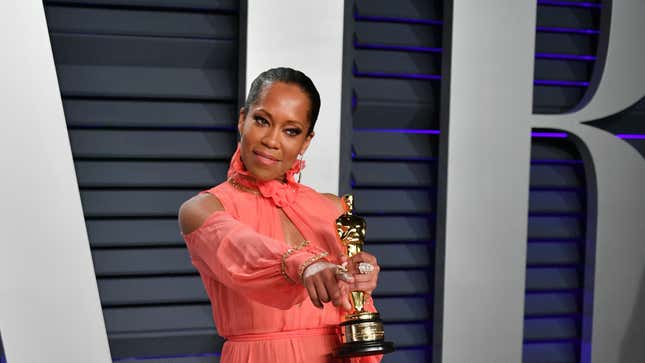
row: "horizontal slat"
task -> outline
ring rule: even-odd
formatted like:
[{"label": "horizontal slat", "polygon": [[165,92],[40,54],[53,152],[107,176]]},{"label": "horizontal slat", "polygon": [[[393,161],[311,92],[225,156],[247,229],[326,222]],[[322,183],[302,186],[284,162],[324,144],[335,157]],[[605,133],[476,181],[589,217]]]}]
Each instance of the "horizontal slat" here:
[{"label": "horizontal slat", "polygon": [[97,187],[161,187],[204,188],[209,185],[215,185],[225,180],[229,164],[225,161],[184,162],[144,161],[75,161],[75,170],[80,188]]},{"label": "horizontal slat", "polygon": [[45,9],[49,31],[54,33],[59,32],[130,35],[151,36],[197,37],[204,38],[233,39],[237,37],[238,20],[236,14],[224,14],[193,12],[181,12],[146,10],[128,9],[99,8],[93,7],[88,8],[47,5]]},{"label": "horizontal slat", "polygon": [[373,161],[354,161],[352,164],[352,171],[351,175],[356,187],[432,187],[436,186],[436,162],[405,162],[397,161],[393,162]]},{"label": "horizontal slat", "polygon": [[118,131],[112,130],[70,130],[69,134],[71,145],[75,158],[118,158],[122,159],[133,158],[160,159],[185,159],[189,158],[204,159],[229,159],[235,149],[235,132],[207,131],[161,131],[139,130]]},{"label": "horizontal slat", "polygon": [[[365,189],[354,191],[356,202],[355,206],[357,214],[427,214],[435,212],[436,196],[433,191],[429,191],[410,189]],[[557,190],[559,191],[530,191],[529,196],[529,213],[580,213],[582,209],[582,202],[580,193],[576,191]]]},{"label": "horizontal slat", "polygon": [[580,157],[576,148],[575,144],[568,139],[561,139],[557,138],[553,139],[543,138],[533,139],[531,143],[531,161],[549,160],[568,161],[579,160]]},{"label": "horizontal slat", "polygon": [[45,3],[49,4],[53,3],[60,4],[91,5],[102,5],[132,7],[149,7],[168,8],[175,9],[180,8],[184,9],[207,10],[232,11],[238,10],[239,2],[232,0],[183,0],[180,4],[173,0],[46,0]]},{"label": "horizontal slat", "polygon": [[[380,101],[376,102],[365,100],[357,100],[353,115],[353,128],[360,128],[410,129],[439,129],[439,124],[438,115],[439,109],[438,104],[422,103],[386,102]],[[434,100],[430,99],[424,102],[431,102]]]},{"label": "horizontal slat", "polygon": [[92,257],[94,262],[95,272],[98,277],[128,275],[182,274],[191,273],[197,273],[191,262],[187,248],[181,247],[174,248],[129,249],[121,250],[96,250],[92,251]]},{"label": "horizontal slat", "polygon": [[196,275],[194,276],[179,276],[132,278],[98,278],[97,280],[101,302],[104,307],[108,307],[116,305],[132,305],[153,304],[176,303],[190,303],[207,302],[208,299],[203,287],[201,278]]},{"label": "horizontal slat", "polygon": [[190,102],[127,100],[99,100],[65,99],[63,105],[68,127],[113,127],[166,128],[234,128],[237,123],[237,111],[233,102]]},{"label": "horizontal slat", "polygon": [[385,159],[406,158],[437,158],[438,149],[438,139],[437,135],[417,134],[390,133],[366,132],[355,131],[353,135],[353,149],[357,158]]},{"label": "horizontal slat", "polygon": [[410,297],[383,297],[375,298],[375,304],[380,313],[382,319],[386,322],[395,322],[412,321],[427,320],[431,318],[432,314],[432,300],[428,297],[408,296]]},{"label": "horizontal slat", "polygon": [[354,24],[355,39],[358,44],[367,44],[396,46],[413,47],[441,47],[441,28],[419,24],[403,24],[379,22],[365,22],[359,21]]},{"label": "horizontal slat", "polygon": [[583,87],[551,86],[535,85],[533,89],[533,113],[561,113],[575,107],[581,99],[587,89]]},{"label": "horizontal slat", "polygon": [[441,54],[437,53],[427,53],[394,51],[372,50],[361,50],[359,49],[354,51],[354,59],[355,69],[361,73],[367,73],[376,72],[406,74],[429,74],[440,75],[441,71]]},{"label": "horizontal slat", "polygon": [[401,190],[393,189],[391,190],[375,189],[369,190],[354,190],[355,204],[355,210],[357,214],[407,214],[411,213],[418,214],[426,214],[434,212],[434,208],[436,203],[434,193],[421,190]]},{"label": "horizontal slat", "polygon": [[551,292],[542,292],[538,293],[530,293],[526,295],[525,304],[525,315],[529,316],[542,315],[571,314],[581,312],[580,298],[576,293],[566,292],[561,293]]},{"label": "horizontal slat", "polygon": [[91,190],[89,191],[81,191],[81,199],[84,212],[86,217],[161,217],[176,216],[179,208],[182,203],[198,193],[198,190],[157,190],[147,191],[143,190],[111,191]]},{"label": "horizontal slat", "polygon": [[400,347],[392,353],[383,356],[382,363],[398,363],[403,362],[407,363],[420,362],[431,362],[432,358],[432,353],[429,347],[424,347],[416,349],[401,349]]},{"label": "horizontal slat", "polygon": [[[420,162],[394,161],[353,161],[352,166],[352,178],[355,187],[426,187],[430,188],[436,186],[436,161]],[[565,165],[537,164],[530,167],[530,187],[535,188],[579,188],[584,177],[582,167],[578,165]]]},{"label": "horizontal slat", "polygon": [[530,216],[528,226],[528,239],[578,239],[584,235],[582,219],[578,217],[560,216]]},{"label": "horizontal slat", "polygon": [[420,216],[398,217],[389,216],[385,217],[379,216],[371,216],[366,217],[367,233],[366,238],[368,242],[390,242],[413,241],[428,241],[434,238],[434,220],[429,218]]},{"label": "horizontal slat", "polygon": [[531,191],[529,194],[529,213],[581,213],[583,210],[583,202],[581,193],[577,191]]},{"label": "horizontal slat", "polygon": [[583,185],[584,179],[584,169],[579,165],[552,165],[544,164],[542,165],[532,165],[530,169],[530,186],[534,188],[579,188]]},{"label": "horizontal slat", "polygon": [[[214,329],[198,330],[166,331],[153,333],[115,334],[108,335],[109,343],[112,359],[117,360],[131,358],[154,357],[173,357],[187,355],[199,355],[199,354],[220,352],[224,341],[222,338],[217,335]],[[216,361],[213,356],[210,362]],[[163,359],[158,362],[164,362]],[[144,361],[148,362],[148,358]]]},{"label": "horizontal slat", "polygon": [[63,97],[108,97],[135,98],[166,98],[172,100],[188,99],[211,100],[234,100],[237,96],[237,79],[236,72],[228,69],[175,68],[159,67],[109,66],[94,66],[60,65],[57,69],[59,84]]},{"label": "horizontal slat", "polygon": [[554,243],[529,243],[527,253],[527,263],[531,265],[567,264],[575,264],[583,262],[582,249],[578,243]]},{"label": "horizontal slat", "polygon": [[217,40],[174,38],[155,38],[136,36],[123,36],[84,34],[53,34],[50,38],[55,61],[57,66],[64,64],[91,65],[108,65],[158,67],[196,68],[224,68],[235,69],[237,65],[237,43],[232,40]]},{"label": "horizontal slat", "polygon": [[598,27],[600,11],[598,9],[587,7],[544,6],[538,6],[537,11],[537,26],[550,27],[565,27],[579,29],[597,29]]},{"label": "horizontal slat", "polygon": [[534,65],[534,79],[539,80],[575,81],[589,81],[593,66],[593,62],[584,62],[573,60],[541,59],[536,59]]},{"label": "horizontal slat", "polygon": [[[388,132],[353,131],[353,149],[357,158],[362,159],[397,159],[436,158],[438,146],[438,135]],[[531,160],[576,160],[577,152],[574,145],[568,139],[534,139],[531,145]]]},{"label": "horizontal slat", "polygon": [[393,342],[396,347],[405,347],[430,345],[431,341],[432,333],[430,324],[418,323],[407,323],[405,324],[384,324],[385,339]]},{"label": "horizontal slat", "polygon": [[562,54],[585,55],[596,55],[596,47],[597,37],[592,35],[585,34],[563,33],[559,33],[537,32],[536,37],[536,53],[549,53]]},{"label": "horizontal slat", "polygon": [[355,78],[353,82],[354,93],[359,101],[397,102],[424,103],[435,105],[439,105],[439,82],[424,80],[391,79],[377,78]]},{"label": "horizontal slat", "polygon": [[365,251],[369,252],[377,257],[379,266],[382,268],[394,269],[392,268],[430,268],[434,262],[433,253],[433,247],[428,244],[406,244],[402,243],[390,244],[380,244],[370,245],[368,241],[365,246]]},{"label": "horizontal slat", "polygon": [[530,319],[526,319],[524,323],[524,339],[531,340],[540,340],[561,339],[574,338],[579,337],[579,326],[576,318],[562,317],[564,318],[552,318]]},{"label": "horizontal slat", "polygon": [[108,334],[165,331],[191,329],[215,329],[210,304],[206,303],[204,304],[193,304],[174,306],[151,306],[116,308],[104,308],[103,313]]},{"label": "horizontal slat", "polygon": [[[200,303],[208,301],[200,276],[189,276],[146,277],[126,278],[99,278],[98,283],[101,301],[105,307],[127,305],[136,305],[174,303]],[[390,270],[381,272],[379,276],[379,285],[375,293],[376,297],[382,296],[426,294],[430,292],[431,278],[431,271],[417,270]]]},{"label": "horizontal slat", "polygon": [[546,268],[528,268],[526,276],[526,290],[548,290],[575,289],[581,287],[580,277],[577,269],[564,267],[550,267]]},{"label": "horizontal slat", "polygon": [[578,363],[579,348],[576,342],[547,342],[543,343],[524,344],[523,348],[522,363]]},{"label": "horizontal slat", "polygon": [[119,219],[97,220],[86,220],[86,224],[90,243],[92,247],[122,247],[145,246],[161,246],[166,245],[183,246],[185,245],[179,232],[178,221],[176,217],[171,217],[160,219]]},{"label": "horizontal slat", "polygon": [[[386,242],[390,243],[394,242],[411,241],[426,241],[434,239],[434,219],[428,217],[418,216],[371,216],[366,217],[367,225],[367,242]],[[579,239],[583,234],[581,219],[579,217],[559,216],[530,216],[528,226],[528,239],[543,239],[566,240],[573,239]]]},{"label": "horizontal slat", "polygon": [[398,0],[395,7],[392,2],[387,0],[357,0],[355,3],[356,14],[360,16],[387,17],[414,19],[439,19],[443,16],[442,9],[443,2],[439,1],[403,0]]}]

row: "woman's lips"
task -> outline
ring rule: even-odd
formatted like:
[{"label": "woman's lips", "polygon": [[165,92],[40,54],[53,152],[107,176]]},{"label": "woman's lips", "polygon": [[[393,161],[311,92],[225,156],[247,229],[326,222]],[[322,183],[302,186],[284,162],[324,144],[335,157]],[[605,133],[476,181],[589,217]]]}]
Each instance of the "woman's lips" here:
[{"label": "woman's lips", "polygon": [[272,165],[276,164],[279,160],[269,155],[255,151],[253,152],[259,162],[265,165]]}]

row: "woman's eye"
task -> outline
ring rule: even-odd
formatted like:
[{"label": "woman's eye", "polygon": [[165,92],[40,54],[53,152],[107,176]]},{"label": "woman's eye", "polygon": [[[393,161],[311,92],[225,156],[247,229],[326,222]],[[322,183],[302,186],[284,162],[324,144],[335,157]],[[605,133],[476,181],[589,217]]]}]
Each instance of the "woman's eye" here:
[{"label": "woman's eye", "polygon": [[255,122],[259,125],[267,125],[268,123],[269,122],[265,119],[261,117],[255,117]]},{"label": "woman's eye", "polygon": [[299,135],[302,131],[301,130],[296,128],[291,128],[293,129],[287,129],[286,132],[289,136],[295,136]]}]

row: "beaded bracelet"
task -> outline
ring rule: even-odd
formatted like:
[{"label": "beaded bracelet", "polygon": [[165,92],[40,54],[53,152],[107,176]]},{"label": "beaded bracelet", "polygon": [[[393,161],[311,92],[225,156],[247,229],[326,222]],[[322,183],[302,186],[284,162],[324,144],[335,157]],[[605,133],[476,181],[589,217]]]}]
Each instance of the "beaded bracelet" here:
[{"label": "beaded bracelet", "polygon": [[298,250],[302,249],[310,243],[306,240],[296,247],[292,248],[290,248],[282,255],[281,264],[281,274],[290,282],[295,284],[297,282],[290,278],[286,272],[286,261],[288,257]]},{"label": "beaded bracelet", "polygon": [[326,252],[322,252],[313,256],[312,256],[303,262],[303,264],[299,267],[298,272],[298,278],[301,282],[302,281],[302,277],[305,269],[312,264],[317,261],[327,256],[329,254]]}]

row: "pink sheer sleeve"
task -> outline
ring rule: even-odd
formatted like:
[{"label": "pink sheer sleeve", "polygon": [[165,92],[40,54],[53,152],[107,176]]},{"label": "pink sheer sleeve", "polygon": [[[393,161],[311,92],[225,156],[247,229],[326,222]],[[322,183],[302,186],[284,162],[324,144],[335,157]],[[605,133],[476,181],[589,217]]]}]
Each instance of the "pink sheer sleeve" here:
[{"label": "pink sheer sleeve", "polygon": [[299,249],[289,248],[285,242],[279,241],[260,234],[223,211],[219,211],[210,215],[199,228],[183,236],[189,250],[192,262],[199,272],[215,279],[225,285],[263,304],[282,309],[287,309],[307,298],[305,288],[299,282],[303,269],[310,264],[325,257],[328,253],[315,246],[307,245]]}]

